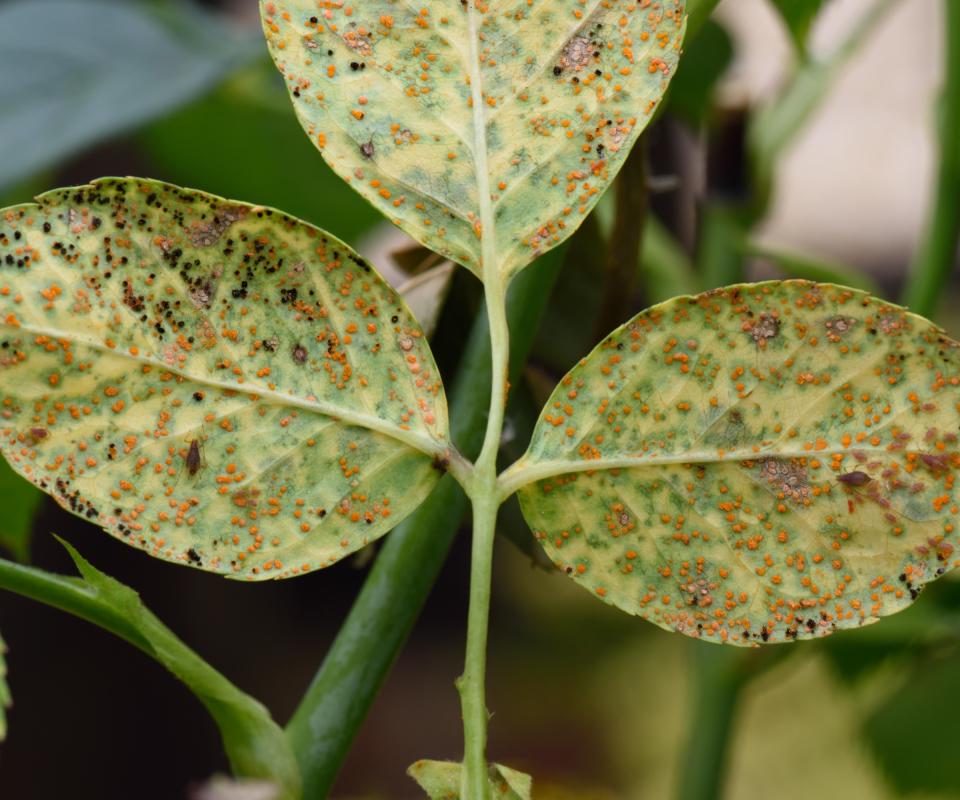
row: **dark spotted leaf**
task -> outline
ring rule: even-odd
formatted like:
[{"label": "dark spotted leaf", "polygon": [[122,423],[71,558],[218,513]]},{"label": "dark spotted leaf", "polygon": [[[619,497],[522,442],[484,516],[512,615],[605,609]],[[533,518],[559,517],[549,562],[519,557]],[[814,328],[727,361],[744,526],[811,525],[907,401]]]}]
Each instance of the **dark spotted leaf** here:
[{"label": "dark spotted leaf", "polygon": [[957,565],[958,491],[954,483],[960,467],[960,346],[927,320],[856,290],[798,280],[737,286],[672,300],[645,311],[609,336],[560,383],[544,409],[528,452],[502,479],[504,491],[518,490],[526,519],[556,565],[599,598],[670,630],[739,645],[807,638],[868,624],[909,605],[925,584]]},{"label": "dark spotted leaf", "polygon": [[658,3],[572,1],[533,4],[450,0],[420,4],[400,4],[387,0],[317,6],[315,0],[261,0],[262,16],[270,51],[287,82],[299,119],[332,168],[390,219],[427,246],[481,274],[484,264],[509,276],[573,232],[609,184],[664,93],[678,60],[685,19],[684,0],[664,0]]},{"label": "dark spotted leaf", "polygon": [[[461,794],[462,764],[448,761],[421,760],[416,762],[408,769],[408,773],[421,787],[431,800],[460,800]],[[500,800],[531,800],[532,780],[530,776],[497,764],[489,764],[488,773],[491,796]]]},{"label": "dark spotted leaf", "polygon": [[327,566],[385,533],[418,505],[439,478],[448,451],[446,400],[426,339],[396,292],[341,241],[281,213],[151,181],[108,178],[88,186],[50,192],[31,204],[0,211],[0,381],[2,452],[13,467],[68,509],[155,556],[235,577],[284,577]]}]

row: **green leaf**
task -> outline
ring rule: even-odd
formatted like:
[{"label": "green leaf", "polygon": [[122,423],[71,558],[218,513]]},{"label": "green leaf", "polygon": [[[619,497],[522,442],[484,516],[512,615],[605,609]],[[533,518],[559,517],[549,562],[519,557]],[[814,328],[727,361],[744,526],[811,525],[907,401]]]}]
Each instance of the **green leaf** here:
[{"label": "green leaf", "polygon": [[804,54],[810,29],[817,15],[823,6],[825,0],[771,0],[778,12],[799,53]]},{"label": "green leaf", "polygon": [[167,13],[167,24],[134,3],[57,0],[17,0],[0,6],[0,106],[5,110],[0,121],[0,137],[7,155],[0,163],[0,187],[49,166],[87,146],[164,113],[207,90],[229,70],[258,52],[249,37],[240,37],[187,3],[176,4],[176,13]]},{"label": "green leaf", "polygon": [[544,409],[527,454],[500,479],[504,495],[518,488],[525,517],[556,566],[603,600],[669,630],[742,645],[813,637],[868,624],[909,605],[926,583],[960,563],[956,550],[960,495],[954,484],[960,465],[960,346],[925,319],[856,290],[798,280],[736,286],[673,300],[647,310],[610,335],[562,380]]},{"label": "green leaf", "polygon": [[264,779],[273,782],[280,790],[279,800],[297,800],[300,796],[300,777],[292,751],[284,734],[259,702],[239,690],[176,637],[142,602],[136,592],[93,567],[67,542],[60,540],[80,572],[80,578],[62,576],[0,559],[0,587],[66,611],[95,624],[126,640],[160,663],[186,685],[205,706],[219,727],[224,747],[234,772],[239,777]]},{"label": "green leaf", "polygon": [[6,710],[12,705],[12,701],[10,689],[6,679],[7,671],[5,656],[8,648],[0,635],[0,742],[6,738],[7,730]]},{"label": "green leaf", "polygon": [[879,291],[879,287],[869,274],[857,270],[849,266],[804,254],[772,247],[753,241],[746,241],[744,245],[744,255],[768,261],[784,273],[784,277],[840,284],[874,293]]},{"label": "green leaf", "polygon": [[[431,800],[458,800],[461,796],[461,786],[462,764],[448,761],[419,760],[408,769],[408,773],[424,790]],[[490,788],[492,797],[505,800],[531,800],[532,779],[530,776],[497,764],[490,764],[488,770]]]},{"label": "green leaf", "polygon": [[10,552],[18,561],[25,562],[29,560],[30,542],[34,515],[40,504],[42,494],[32,485],[26,482],[10,468],[6,461],[0,460],[0,506],[5,510],[0,521],[0,547]]},{"label": "green leaf", "polygon": [[427,341],[396,292],[340,240],[281,213],[155,182],[133,179],[104,179],[91,185],[52,192],[27,205],[0,212],[0,351],[3,453],[14,468],[71,510],[154,556],[235,577],[258,579],[289,576],[330,565],[388,531],[419,505],[439,478],[448,456],[446,399]]},{"label": "green leaf", "polygon": [[729,35],[723,27],[708,18],[694,41],[688,24],[687,45],[682,64],[675,79],[672,83],[668,97],[668,108],[679,116],[689,125],[700,126],[707,122],[713,110],[713,93],[717,82],[725,72],[733,57],[733,46]]},{"label": "green leaf", "polygon": [[429,247],[481,274],[484,264],[509,276],[573,233],[611,181],[664,93],[678,58],[685,20],[683,0],[664,0],[654,8],[631,3],[544,3],[507,9],[472,0],[415,5],[379,0],[318,10],[315,0],[262,0],[262,16],[270,51],[285,77],[300,121],[331,167],[396,224]]},{"label": "green leaf", "polygon": [[835,51],[825,58],[806,61],[797,70],[783,92],[769,104],[759,109],[750,119],[747,135],[754,178],[761,196],[769,194],[775,168],[783,155],[819,108],[845,67],[891,9],[895,7],[894,0],[875,0],[870,9],[863,13],[846,39]]},{"label": "green leaf", "polygon": [[889,779],[899,797],[923,795],[949,797],[960,793],[960,780],[953,766],[954,743],[960,733],[960,723],[954,714],[944,713],[947,701],[960,687],[960,653],[953,647],[946,652],[919,658],[912,664],[898,664],[897,674],[900,678],[894,691],[868,715],[863,724],[865,739],[873,750],[877,763]]}]

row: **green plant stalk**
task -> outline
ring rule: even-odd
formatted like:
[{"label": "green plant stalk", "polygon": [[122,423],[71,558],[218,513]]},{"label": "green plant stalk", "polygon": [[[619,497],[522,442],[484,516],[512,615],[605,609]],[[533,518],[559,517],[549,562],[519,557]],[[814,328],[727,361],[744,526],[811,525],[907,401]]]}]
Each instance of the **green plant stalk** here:
[{"label": "green plant stalk", "polygon": [[[425,503],[386,538],[377,559],[335,641],[286,729],[303,777],[305,800],[317,800],[328,797],[341,765],[381,685],[407,637],[442,566],[468,505],[466,496],[450,475],[443,478]],[[452,386],[450,415],[453,437],[461,453],[471,458],[479,452],[484,436],[491,382],[491,357],[487,318],[484,310],[475,321]],[[507,301],[507,320],[511,331],[510,346],[511,380],[516,380],[535,335],[552,286],[562,264],[567,246],[560,246],[526,269],[512,283]]]},{"label": "green plant stalk", "polygon": [[493,546],[499,499],[497,495],[497,461],[507,400],[509,360],[509,329],[506,317],[506,282],[496,250],[495,218],[492,204],[487,151],[486,116],[479,44],[481,27],[475,0],[471,0],[466,7],[469,33],[468,64],[473,115],[473,147],[477,191],[482,274],[491,345],[491,388],[487,424],[482,447],[471,475],[464,485],[473,507],[473,535],[467,637],[464,672],[456,683],[461,697],[464,738],[464,753],[461,786],[461,800],[489,800],[486,755],[488,713],[485,704],[485,669]]},{"label": "green plant stalk", "polygon": [[953,0],[943,0],[945,20],[945,78],[940,101],[938,171],[934,195],[924,237],[905,294],[904,303],[918,314],[930,317],[935,313],[954,263],[960,238],[960,4]]},{"label": "green plant stalk", "polygon": [[719,800],[723,795],[729,745],[732,740],[732,729],[744,682],[741,667],[746,654],[742,651],[696,642],[691,650],[691,682],[694,688],[688,723],[688,741],[679,765],[677,800]]},{"label": "green plant stalk", "polygon": [[595,325],[594,338],[599,341],[631,314],[639,276],[636,266],[640,257],[647,210],[646,137],[642,135],[628,156],[614,184],[615,200],[615,213],[613,227],[608,243],[605,260],[604,283],[599,312]]},{"label": "green plant stalk", "polygon": [[744,268],[742,253],[742,245],[745,227],[742,211],[722,203],[707,205],[703,210],[700,239],[697,256],[700,273],[701,290],[731,285],[742,281]]},{"label": "green plant stalk", "polygon": [[[492,212],[481,213],[487,223],[484,238],[484,294],[489,326],[491,354],[491,386],[489,410],[483,445],[469,480],[465,486],[473,508],[473,531],[467,636],[464,672],[456,683],[460,694],[464,731],[464,763],[461,791],[462,800],[486,800],[489,796],[486,755],[488,713],[485,703],[485,669],[493,553],[497,513],[501,502],[497,489],[497,464],[507,399],[509,362],[509,327],[506,315],[506,291],[492,247]],[[481,185],[481,193],[490,193]]]},{"label": "green plant stalk", "polygon": [[0,559],[0,587],[67,612],[96,625],[127,641],[158,662],[184,683],[206,708],[217,724],[234,773],[240,777],[259,778],[273,781],[280,790],[279,800],[299,800],[300,781],[293,755],[281,731],[261,704],[241,691],[185,644],[144,606],[134,591],[100,572],[87,562],[68,544],[64,543],[84,579],[53,574],[34,568]]}]

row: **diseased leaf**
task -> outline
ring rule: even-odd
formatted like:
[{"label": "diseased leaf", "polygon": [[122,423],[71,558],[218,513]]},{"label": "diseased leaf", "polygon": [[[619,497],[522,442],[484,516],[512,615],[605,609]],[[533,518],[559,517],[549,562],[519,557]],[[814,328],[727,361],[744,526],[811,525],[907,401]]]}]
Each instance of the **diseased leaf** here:
[{"label": "diseased leaf", "polygon": [[517,487],[526,519],[556,565],[601,599],[669,630],[741,645],[814,637],[871,623],[908,605],[928,582],[957,565],[958,491],[954,484],[960,465],[960,346],[927,320],[856,290],[800,280],[736,286],[673,300],[647,310],[615,331],[563,379],[544,409],[527,454],[501,479],[506,491]]},{"label": "diseased leaf", "polygon": [[[416,761],[408,770],[408,774],[421,786],[431,800],[459,800],[461,793],[462,764],[457,762],[425,760]],[[504,800],[531,800],[532,778],[528,775],[497,764],[490,764],[488,770],[489,783],[492,797]]]},{"label": "diseased leaf", "polygon": [[319,230],[273,210],[238,203],[152,181],[107,178],[92,185],[52,192],[0,215],[0,396],[4,405],[2,452],[15,469],[71,510],[155,556],[231,576],[258,579],[289,576],[330,565],[388,531],[416,507],[438,479],[448,450],[446,398],[427,342],[398,295],[349,247]]},{"label": "diseased leaf", "polygon": [[0,742],[6,738],[7,730],[6,710],[11,706],[12,700],[9,686],[6,679],[7,669],[5,657],[7,650],[6,644],[0,635]]},{"label": "diseased leaf", "polygon": [[108,136],[115,135],[170,110],[213,86],[227,71],[257,55],[253,41],[230,30],[189,3],[171,4],[164,15],[148,13],[143,4],[89,0],[19,0],[0,5],[0,106],[5,110],[0,120],[0,134],[7,156],[0,163],[0,186],[8,185]]},{"label": "diseased leaf", "polygon": [[4,508],[0,522],[0,548],[9,551],[18,561],[25,562],[29,560],[32,526],[34,515],[40,504],[42,495],[38,490],[15,473],[6,462],[0,460],[0,508]]},{"label": "diseased leaf", "polygon": [[666,0],[654,5],[616,0],[584,3],[567,0],[530,4],[449,0],[419,5],[380,0],[318,8],[314,0],[262,0],[262,15],[269,48],[284,76],[303,127],[334,170],[394,222],[424,244],[480,274],[484,262],[510,275],[571,234],[610,183],[664,92],[678,60],[685,18],[684,0]]}]

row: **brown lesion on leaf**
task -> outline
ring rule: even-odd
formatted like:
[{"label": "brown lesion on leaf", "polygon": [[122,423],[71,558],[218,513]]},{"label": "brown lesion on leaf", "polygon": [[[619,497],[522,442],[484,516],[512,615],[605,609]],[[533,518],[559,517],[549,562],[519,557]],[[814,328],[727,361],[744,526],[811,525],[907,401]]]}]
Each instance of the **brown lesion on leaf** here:
[{"label": "brown lesion on leaf", "polygon": [[215,245],[220,239],[223,234],[232,224],[245,218],[248,210],[245,206],[231,205],[225,205],[215,209],[210,209],[215,212],[212,221],[201,223],[194,223],[188,231],[188,237],[193,245],[197,247],[207,247]]},{"label": "brown lesion on leaf", "polygon": [[760,347],[764,347],[768,341],[778,336],[780,331],[780,324],[779,315],[777,311],[769,312],[764,312],[760,313],[756,319],[743,321],[742,329],[749,334],[752,340]]},{"label": "brown lesion on leaf", "polygon": [[343,36],[343,41],[350,49],[359,54],[365,56],[371,55],[373,51],[371,34],[362,27],[358,28],[354,27],[354,29],[346,31]]},{"label": "brown lesion on leaf", "polygon": [[188,296],[195,307],[202,309],[209,309],[213,301],[217,285],[222,274],[222,267],[218,266],[208,275],[200,278],[188,284]]},{"label": "brown lesion on leaf", "polygon": [[807,467],[803,459],[792,458],[788,459],[769,458],[759,462],[758,468],[759,476],[763,482],[779,495],[797,505],[806,505],[810,503],[811,492]]},{"label": "brown lesion on leaf", "polygon": [[574,71],[580,71],[588,66],[593,59],[596,48],[589,38],[581,33],[578,33],[565,43],[557,62],[554,72],[558,75],[563,71],[570,69]]},{"label": "brown lesion on leaf", "polygon": [[838,342],[850,331],[857,325],[857,320],[851,317],[840,315],[835,315],[826,319],[823,324],[826,331],[827,338],[832,342]]},{"label": "brown lesion on leaf", "polygon": [[239,489],[231,494],[231,499],[235,506],[245,508],[256,509],[259,503],[260,490],[255,487],[249,486]]},{"label": "brown lesion on leaf", "polygon": [[706,577],[701,577],[684,582],[681,582],[680,587],[683,599],[686,605],[701,608],[706,608],[713,605],[714,600],[712,592],[718,588],[718,583],[709,581]]}]

